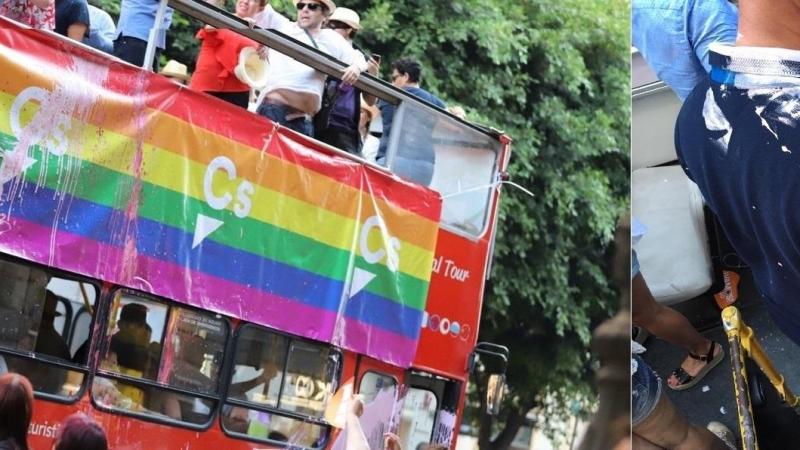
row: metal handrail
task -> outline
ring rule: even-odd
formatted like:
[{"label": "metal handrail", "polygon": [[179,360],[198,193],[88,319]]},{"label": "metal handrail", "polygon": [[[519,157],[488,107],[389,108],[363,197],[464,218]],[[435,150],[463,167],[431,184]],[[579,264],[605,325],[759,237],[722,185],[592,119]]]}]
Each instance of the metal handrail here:
[{"label": "metal handrail", "polygon": [[[237,33],[288,56],[320,72],[340,79],[347,65],[315,48],[272,29],[250,28],[248,22],[240,18],[201,0],[168,0],[169,6],[181,12],[217,28],[225,28]],[[393,104],[404,102],[414,103],[437,114],[446,116],[468,127],[498,140],[504,134],[500,131],[463,120],[453,114],[367,73],[363,73],[354,86],[364,92],[378,97]]]},{"label": "metal handrail", "polygon": [[786,384],[785,379],[777,370],[756,338],[753,330],[745,324],[737,308],[730,306],[722,310],[722,320],[729,344],[734,385],[741,438],[744,450],[758,450],[758,445],[754,418],[745,363],[745,358],[748,357],[755,362],[774,387],[782,400],[796,412],[800,414],[800,398],[795,395]]}]

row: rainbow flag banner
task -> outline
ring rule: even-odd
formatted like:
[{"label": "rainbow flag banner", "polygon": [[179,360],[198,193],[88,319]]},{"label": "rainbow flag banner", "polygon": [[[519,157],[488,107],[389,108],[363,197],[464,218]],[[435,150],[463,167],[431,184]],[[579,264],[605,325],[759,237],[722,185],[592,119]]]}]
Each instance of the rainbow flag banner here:
[{"label": "rainbow flag banner", "polygon": [[6,253],[352,350],[406,368],[414,359],[431,273],[442,201],[436,193],[338,155],[314,141],[277,126],[263,118],[46,33],[25,29],[0,17],[0,252]]}]

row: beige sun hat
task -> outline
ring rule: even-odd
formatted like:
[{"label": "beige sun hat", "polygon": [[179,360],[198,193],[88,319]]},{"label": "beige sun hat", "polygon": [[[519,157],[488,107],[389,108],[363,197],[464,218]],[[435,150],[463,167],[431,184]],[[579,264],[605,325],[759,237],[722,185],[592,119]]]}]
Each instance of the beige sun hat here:
[{"label": "beige sun hat", "polygon": [[[337,8],[336,4],[331,0],[319,0],[320,2],[326,6],[329,12],[329,14],[332,14]],[[294,0],[294,4],[295,6],[302,0]]]},{"label": "beige sun hat", "polygon": [[169,60],[162,70],[159,73],[164,76],[177,78],[185,81],[189,80],[188,70],[186,65],[178,62],[175,60]]},{"label": "beige sun hat", "polygon": [[234,70],[234,75],[242,82],[255,89],[263,89],[266,84],[269,73],[269,65],[267,61],[261,58],[256,49],[252,47],[246,47],[241,50],[239,56],[238,63]]},{"label": "beige sun hat", "polygon": [[338,21],[346,24],[356,30],[361,30],[360,22],[360,18],[358,14],[353,10],[348,8],[342,7],[338,7],[334,12],[328,19],[330,21]]}]

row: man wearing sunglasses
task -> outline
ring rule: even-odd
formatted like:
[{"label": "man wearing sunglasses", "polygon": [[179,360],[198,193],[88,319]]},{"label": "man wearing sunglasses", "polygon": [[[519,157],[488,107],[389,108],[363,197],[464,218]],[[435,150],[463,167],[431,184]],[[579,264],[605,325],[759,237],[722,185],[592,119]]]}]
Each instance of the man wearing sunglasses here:
[{"label": "man wearing sunglasses", "polygon": [[[266,85],[258,100],[258,113],[277,123],[309,136],[314,136],[312,117],[320,110],[325,75],[279,52],[270,50],[268,56],[270,63],[270,75]],[[355,83],[362,72],[367,69],[367,64],[362,54],[351,46],[342,36],[330,29],[322,29],[323,22],[337,9],[333,0],[294,0],[297,11],[297,21],[293,22],[278,13],[269,5],[254,19],[254,23],[264,28],[271,28],[307,44],[348,64],[342,75],[342,81],[349,84]]]}]

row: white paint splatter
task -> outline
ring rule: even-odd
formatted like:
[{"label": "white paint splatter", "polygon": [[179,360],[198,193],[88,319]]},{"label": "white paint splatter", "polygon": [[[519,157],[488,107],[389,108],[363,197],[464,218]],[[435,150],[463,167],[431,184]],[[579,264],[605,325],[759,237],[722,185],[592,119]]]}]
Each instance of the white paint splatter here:
[{"label": "white paint splatter", "polygon": [[731,133],[731,126],[716,102],[712,89],[707,89],[706,96],[703,107],[703,114],[706,128],[711,131],[725,131],[724,135],[719,138],[715,141],[723,152],[727,154]]}]

